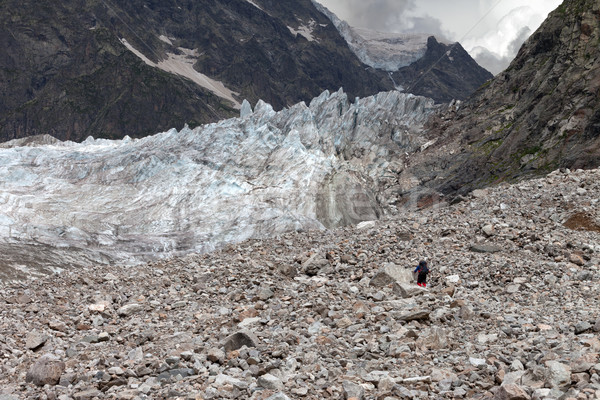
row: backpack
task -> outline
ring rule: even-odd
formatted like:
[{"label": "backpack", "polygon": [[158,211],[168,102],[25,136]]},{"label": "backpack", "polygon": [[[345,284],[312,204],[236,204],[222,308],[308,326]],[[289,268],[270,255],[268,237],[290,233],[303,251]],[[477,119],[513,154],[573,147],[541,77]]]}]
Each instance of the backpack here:
[{"label": "backpack", "polygon": [[427,265],[424,265],[420,270],[419,272],[424,274],[428,274],[430,271]]}]

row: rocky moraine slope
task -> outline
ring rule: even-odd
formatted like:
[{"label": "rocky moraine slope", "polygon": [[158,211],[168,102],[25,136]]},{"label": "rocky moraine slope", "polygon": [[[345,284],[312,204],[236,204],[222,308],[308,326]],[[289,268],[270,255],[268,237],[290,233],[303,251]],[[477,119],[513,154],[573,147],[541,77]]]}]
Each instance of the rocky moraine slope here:
[{"label": "rocky moraine slope", "polygon": [[[542,179],[477,191],[461,203],[414,212],[400,212],[398,217],[365,223],[353,228],[283,234],[269,239],[247,241],[215,252],[130,267],[95,266],[1,287],[0,294],[0,397],[4,400],[35,399],[273,399],[488,399],[492,400],[597,399],[600,395],[600,206],[600,170],[555,172]],[[432,270],[427,290],[410,283],[411,270],[421,258],[428,258]]]}]

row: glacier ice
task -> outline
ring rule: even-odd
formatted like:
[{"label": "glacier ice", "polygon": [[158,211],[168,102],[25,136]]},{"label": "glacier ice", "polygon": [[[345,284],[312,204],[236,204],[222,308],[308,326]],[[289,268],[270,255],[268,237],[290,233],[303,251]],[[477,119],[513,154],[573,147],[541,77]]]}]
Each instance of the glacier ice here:
[{"label": "glacier ice", "polygon": [[376,197],[379,181],[400,155],[418,150],[426,141],[420,134],[424,122],[435,107],[432,100],[397,92],[382,93],[350,103],[342,89],[334,93],[325,92],[308,104],[300,103],[277,113],[265,102],[259,102],[253,110],[247,103],[242,106],[240,117],[191,129],[172,130],[141,139],[106,140],[89,138],[82,143],[61,142],[46,136],[4,143],[0,148],[0,247],[12,249],[15,258],[29,246],[49,254],[48,259],[57,260],[57,248],[86,254],[91,262],[110,262],[131,263],[190,252],[205,252],[252,237],[266,237],[292,230],[320,229],[374,219],[384,211]]},{"label": "glacier ice", "polygon": [[390,72],[395,72],[401,68],[409,65],[423,57],[427,50],[427,44],[430,34],[378,32],[366,29],[351,27],[346,21],[340,20],[333,12],[315,0],[311,1],[317,9],[331,20],[333,24],[355,54],[363,63],[374,68]]}]

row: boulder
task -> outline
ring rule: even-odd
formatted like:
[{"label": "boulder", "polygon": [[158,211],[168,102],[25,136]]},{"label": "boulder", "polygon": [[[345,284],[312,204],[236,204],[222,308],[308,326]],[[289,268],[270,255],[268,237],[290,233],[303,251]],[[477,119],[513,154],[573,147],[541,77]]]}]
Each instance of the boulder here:
[{"label": "boulder", "polygon": [[37,360],[30,368],[26,375],[26,382],[30,382],[37,386],[52,385],[56,385],[59,381],[61,376],[65,369],[65,363],[55,356],[50,354],[46,354]]},{"label": "boulder", "polygon": [[519,386],[515,384],[508,384],[502,386],[497,389],[494,396],[493,400],[530,400],[531,398],[524,389]]},{"label": "boulder", "polygon": [[251,347],[257,347],[260,342],[257,336],[252,332],[247,330],[243,330],[235,333],[229,336],[224,340],[223,345],[226,352],[237,350],[244,346]]}]

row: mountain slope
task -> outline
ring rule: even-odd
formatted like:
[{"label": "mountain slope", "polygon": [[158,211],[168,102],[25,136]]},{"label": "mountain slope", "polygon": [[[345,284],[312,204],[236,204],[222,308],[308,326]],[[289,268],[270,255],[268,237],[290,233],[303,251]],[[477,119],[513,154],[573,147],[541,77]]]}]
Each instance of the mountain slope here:
[{"label": "mountain slope", "polygon": [[385,74],[367,70],[350,50],[331,23],[307,0],[291,2],[237,0],[228,2],[180,0],[157,1],[149,0],[118,1],[100,0],[69,0],[57,3],[8,0],[0,3],[0,44],[6,50],[0,54],[0,140],[47,133],[62,139],[81,140],[90,135],[103,138],[139,137],[188,123],[193,126],[233,116],[244,97],[254,103],[263,98],[277,109],[318,96],[324,89],[336,90],[341,87],[352,96],[364,96],[391,89],[392,84]]},{"label": "mountain slope", "polygon": [[463,193],[475,188],[498,182],[545,173],[560,167],[577,168],[588,168],[600,165],[600,4],[592,0],[567,0],[552,12],[544,23],[526,42],[509,68],[480,90],[458,110],[453,110],[433,120],[428,124],[430,139],[437,141],[425,153],[411,160],[413,172],[425,186],[447,193]]}]

